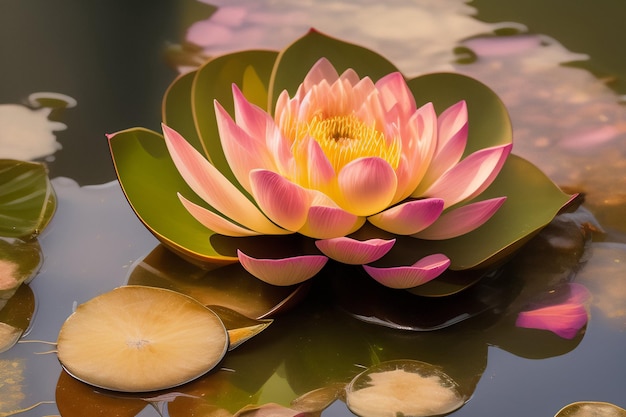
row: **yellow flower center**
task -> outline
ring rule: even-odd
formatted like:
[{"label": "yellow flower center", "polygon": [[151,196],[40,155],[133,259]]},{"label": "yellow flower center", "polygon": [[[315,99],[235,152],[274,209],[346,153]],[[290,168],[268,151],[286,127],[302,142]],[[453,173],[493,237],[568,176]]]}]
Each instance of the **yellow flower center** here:
[{"label": "yellow flower center", "polygon": [[351,114],[325,118],[318,116],[313,117],[308,123],[298,123],[293,132],[294,144],[309,136],[317,142],[337,173],[343,166],[356,159],[363,157],[380,157],[389,163],[395,170],[398,166],[401,154],[400,143],[396,138],[388,139],[385,134],[374,127],[367,125],[355,115]]}]

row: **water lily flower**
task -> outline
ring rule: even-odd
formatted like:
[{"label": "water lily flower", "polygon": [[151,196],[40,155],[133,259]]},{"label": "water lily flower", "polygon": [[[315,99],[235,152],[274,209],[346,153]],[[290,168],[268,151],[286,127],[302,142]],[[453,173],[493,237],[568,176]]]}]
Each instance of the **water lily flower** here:
[{"label": "water lily flower", "polygon": [[[243,267],[258,278],[275,285],[290,285],[306,280],[318,273],[329,258],[348,264],[366,265],[380,259],[394,247],[395,239],[358,240],[350,236],[367,222],[389,233],[424,239],[448,239],[470,232],[485,223],[504,204],[505,196],[467,203],[479,195],[494,181],[511,150],[511,143],[481,149],[463,157],[468,135],[468,109],[464,100],[454,104],[438,116],[431,102],[419,108],[402,74],[393,72],[374,82],[367,76],[362,78],[351,68],[339,74],[328,59],[322,57],[312,67],[292,98],[285,89],[276,99],[273,115],[247,100],[237,85],[233,84],[234,118],[218,101],[214,102],[218,131],[224,155],[238,184],[231,180],[172,128],[163,123],[165,143],[175,165],[185,182],[211,209],[195,204],[188,195],[178,194],[181,203],[196,220],[212,231],[225,236],[283,235],[296,233],[315,239],[320,254],[274,259],[257,259],[238,249],[237,255]],[[435,278],[449,266],[450,261],[444,254],[433,254],[408,265],[386,268],[367,266],[366,270],[375,280],[393,288],[410,288]]]}]

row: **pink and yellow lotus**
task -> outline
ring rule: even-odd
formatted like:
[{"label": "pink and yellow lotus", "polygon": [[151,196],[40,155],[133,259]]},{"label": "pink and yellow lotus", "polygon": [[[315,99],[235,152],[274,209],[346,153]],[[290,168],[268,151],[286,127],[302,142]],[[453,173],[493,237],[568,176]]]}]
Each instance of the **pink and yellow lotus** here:
[{"label": "pink and yellow lotus", "polygon": [[298,284],[316,275],[331,260],[345,264],[361,265],[372,278],[390,288],[411,289],[433,280],[449,268],[459,270],[482,268],[498,263],[549,222],[570,199],[529,162],[510,154],[512,146],[510,122],[501,101],[485,85],[459,74],[432,74],[408,80],[391,64],[375,52],[312,31],[282,51],[244,51],[213,58],[200,68],[176,79],[164,97],[162,135],[139,127],[108,135],[119,180],[132,207],[147,227],[167,246],[188,259],[205,264],[239,262],[251,274],[268,283],[280,286]]}]

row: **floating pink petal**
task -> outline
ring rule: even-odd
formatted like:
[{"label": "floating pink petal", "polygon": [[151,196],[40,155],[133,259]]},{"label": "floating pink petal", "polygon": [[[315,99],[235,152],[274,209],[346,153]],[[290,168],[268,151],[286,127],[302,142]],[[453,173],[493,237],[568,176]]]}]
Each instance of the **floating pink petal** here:
[{"label": "floating pink petal", "polygon": [[437,277],[447,269],[450,264],[449,258],[442,254],[433,254],[423,258],[411,266],[404,266],[398,267],[382,268],[365,265],[362,266],[368,274],[381,284],[394,289],[406,289],[416,287],[432,280]]},{"label": "floating pink petal", "polygon": [[324,266],[328,260],[327,256],[317,255],[307,255],[287,258],[275,259],[259,259],[251,257],[238,250],[237,252],[238,258],[242,266],[251,274],[261,280],[272,285],[283,286],[295,285],[309,279],[318,273]]},{"label": "floating pink petal", "polygon": [[373,239],[362,241],[346,237],[339,237],[339,238],[320,240],[316,241],[316,245],[320,251],[330,258],[346,264],[359,265],[373,262],[381,258],[390,251],[395,243],[395,239],[388,240],[378,239]]},{"label": "floating pink petal", "polygon": [[536,309],[519,313],[515,324],[520,327],[546,330],[550,331],[563,338],[570,339],[574,338],[578,333],[586,324],[588,320],[588,313],[586,305],[590,297],[590,293],[583,285],[574,283],[569,284],[571,293],[567,300],[560,304]]}]

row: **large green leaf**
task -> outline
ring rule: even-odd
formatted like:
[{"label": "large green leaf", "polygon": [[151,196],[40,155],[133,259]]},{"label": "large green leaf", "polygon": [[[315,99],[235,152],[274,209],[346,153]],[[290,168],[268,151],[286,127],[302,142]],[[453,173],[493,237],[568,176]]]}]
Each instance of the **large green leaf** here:
[{"label": "large green leaf", "polygon": [[408,81],[408,85],[415,97],[418,106],[432,101],[438,115],[450,106],[462,100],[466,101],[468,110],[469,124],[468,142],[465,151],[466,155],[483,148],[510,143],[512,139],[512,129],[508,112],[499,97],[489,88],[477,80],[463,75],[452,73],[435,73],[417,77]]},{"label": "large green leaf", "polygon": [[327,36],[315,30],[311,30],[305,35],[283,50],[279,56],[271,78],[269,102],[269,108],[273,111],[274,105],[278,96],[283,90],[287,90],[292,97],[309,70],[322,57],[327,58],[340,73],[349,68],[353,69],[362,77],[369,76],[374,82],[383,76],[398,70],[393,64],[383,57],[371,50],[333,38]]},{"label": "large green leaf", "polygon": [[217,252],[210,242],[213,232],[203,226],[192,217],[181,204],[177,196],[179,192],[189,199],[199,204],[204,204],[188,186],[178,172],[168,152],[162,136],[149,130],[141,128],[134,128],[117,133],[109,138],[110,148],[118,178],[125,194],[135,213],[151,232],[164,244],[190,260],[205,263],[231,263],[237,259]]},{"label": "large green leaf", "polygon": [[44,164],[5,159],[0,161],[0,236],[29,238],[37,235],[45,228],[53,216],[56,206],[56,198],[47,174],[47,170]]},{"label": "large green leaf", "polygon": [[272,51],[259,51],[251,50],[220,56],[209,61],[197,71],[193,81],[191,99],[194,120],[196,128],[206,154],[211,162],[234,184],[238,184],[224,156],[218,132],[214,106],[215,99],[232,115],[233,107],[232,84],[237,84],[248,100],[254,104],[264,107],[267,101],[267,86],[277,53]]}]

